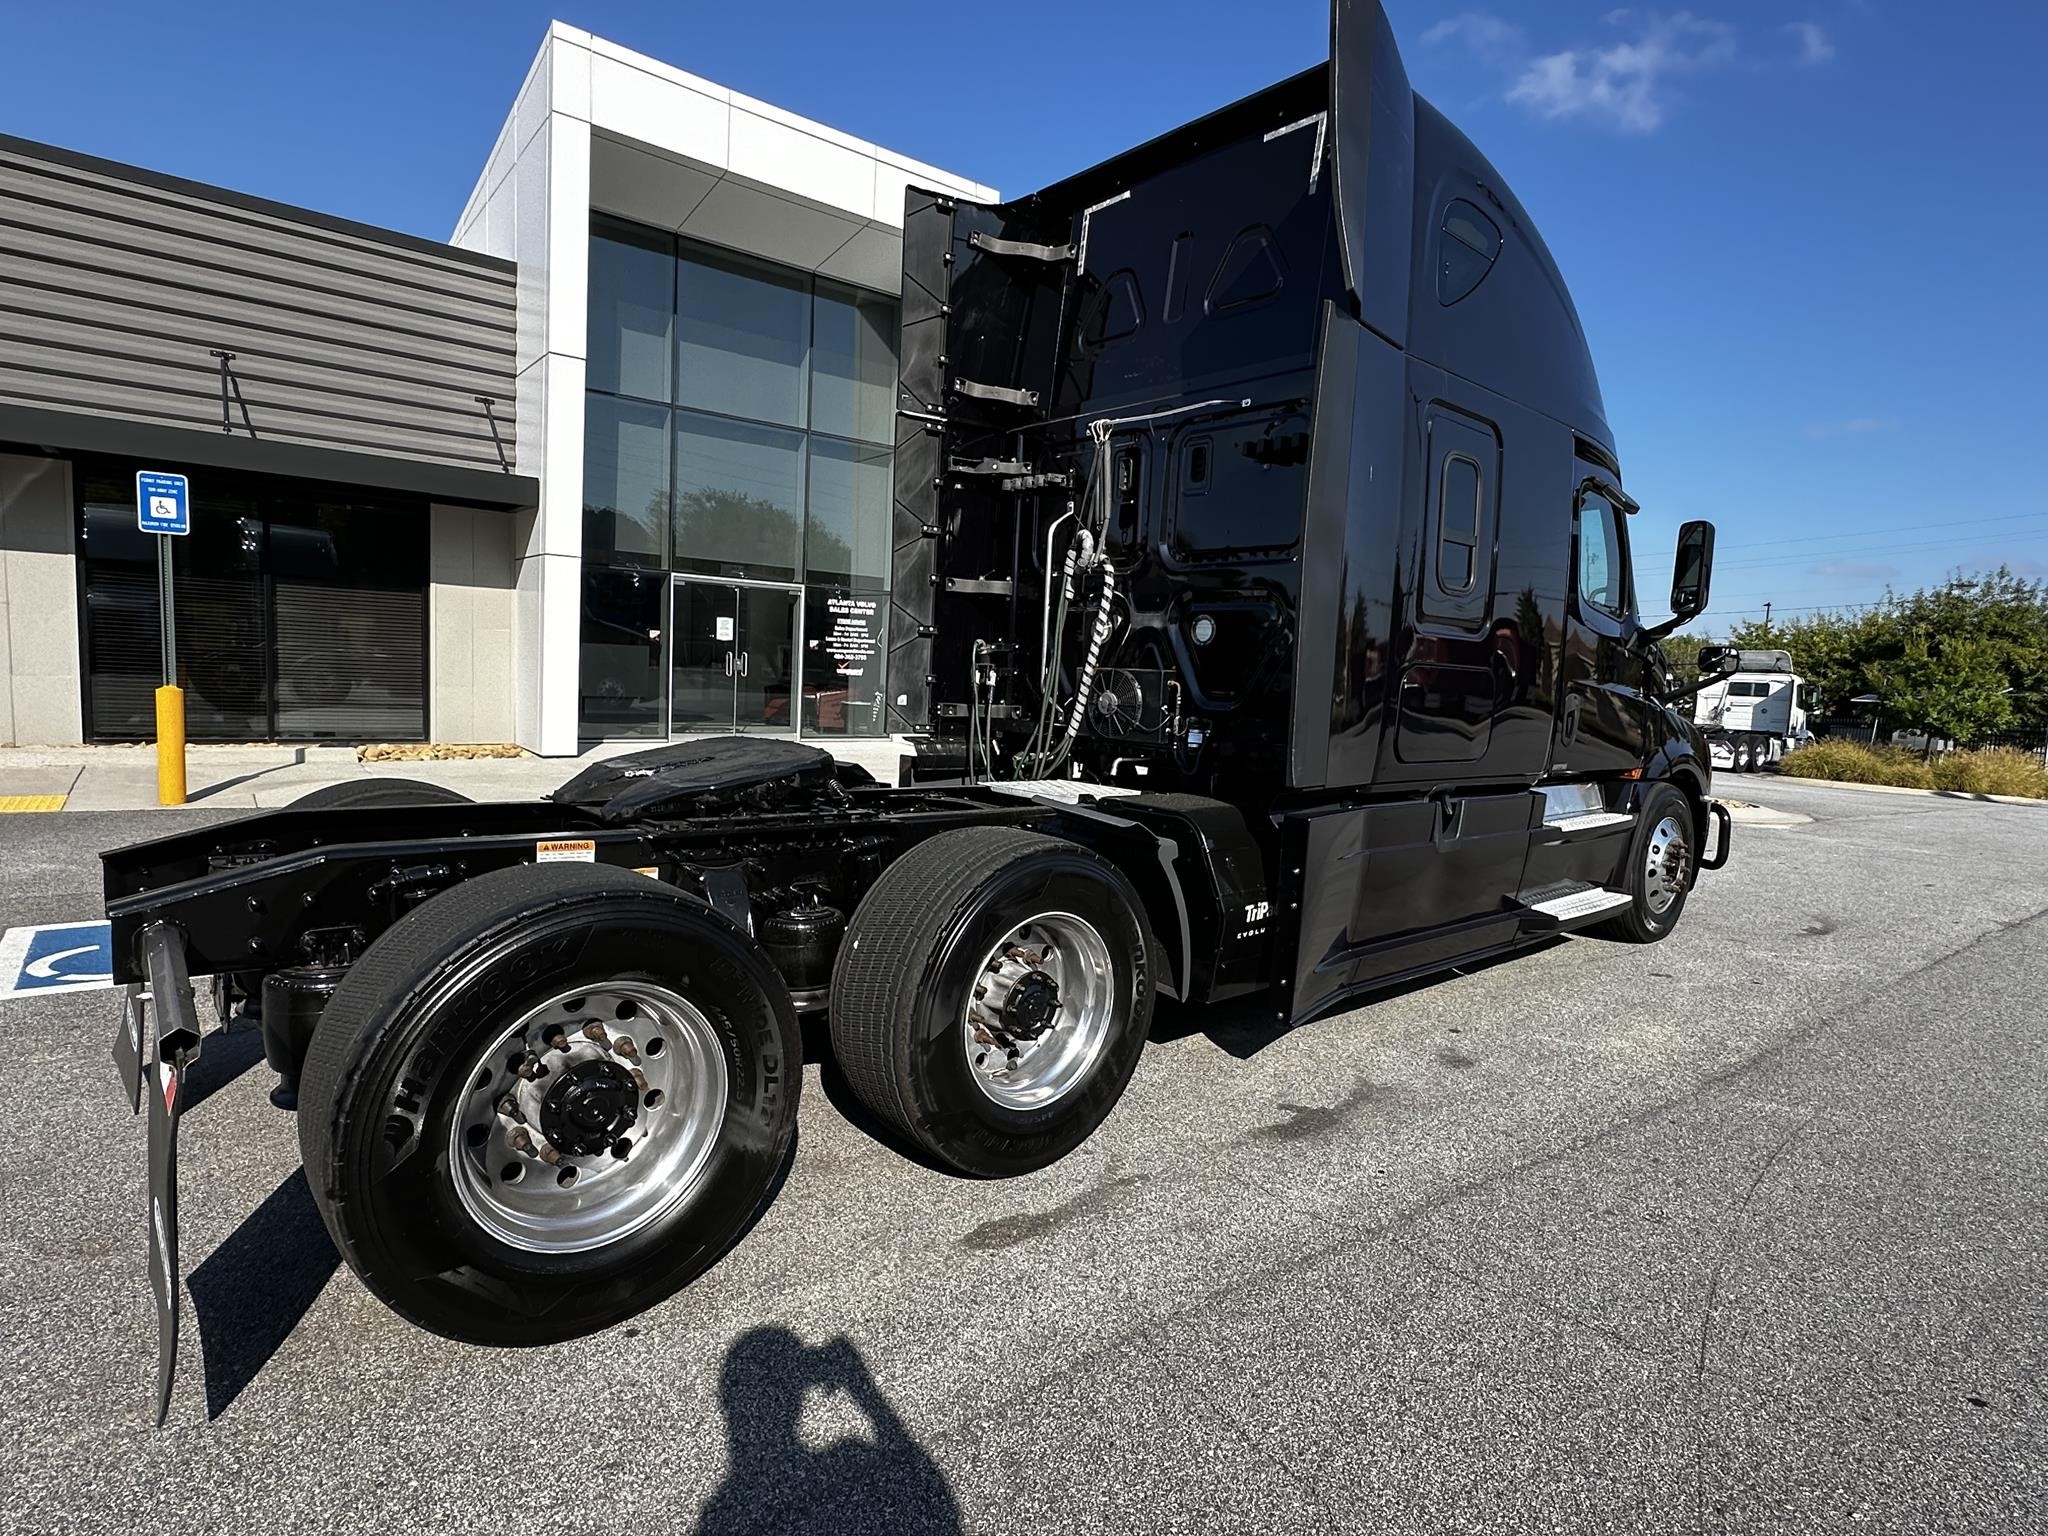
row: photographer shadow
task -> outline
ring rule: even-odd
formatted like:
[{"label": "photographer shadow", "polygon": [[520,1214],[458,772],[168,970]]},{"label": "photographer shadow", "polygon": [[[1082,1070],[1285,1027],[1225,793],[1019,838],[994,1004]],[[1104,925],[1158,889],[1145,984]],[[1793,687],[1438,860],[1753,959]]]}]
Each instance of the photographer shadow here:
[{"label": "photographer shadow", "polygon": [[[730,1536],[749,1531],[773,1531],[786,1536],[849,1536],[868,1531],[917,1536],[958,1536],[963,1529],[956,1500],[938,1464],[915,1442],[878,1388],[857,1348],[843,1336],[812,1348],[783,1326],[753,1328],[730,1348],[721,1371],[721,1403],[728,1441],[729,1475],[701,1510],[698,1536]],[[831,1401],[830,1417],[858,1416],[868,1432],[847,1434],[820,1447],[806,1443],[801,1421],[815,1392]]]}]

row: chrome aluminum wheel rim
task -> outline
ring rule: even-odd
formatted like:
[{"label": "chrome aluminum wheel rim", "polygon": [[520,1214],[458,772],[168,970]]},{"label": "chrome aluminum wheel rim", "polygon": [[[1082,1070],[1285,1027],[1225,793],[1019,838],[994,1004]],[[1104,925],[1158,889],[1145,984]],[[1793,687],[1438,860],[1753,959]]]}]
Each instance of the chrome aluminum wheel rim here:
[{"label": "chrome aluminum wheel rim", "polygon": [[1045,913],[1016,926],[985,957],[962,1017],[962,1039],[972,1079],[986,1097],[1008,1110],[1031,1110],[1053,1103],[1074,1089],[1095,1065],[1110,1037],[1116,1005],[1115,972],[1107,942],[1088,921],[1068,913]]},{"label": "chrome aluminum wheel rim", "polygon": [[1647,846],[1644,885],[1646,903],[1652,913],[1660,916],[1669,910],[1687,888],[1691,873],[1691,852],[1686,831],[1677,817],[1666,815],[1653,829]]},{"label": "chrome aluminum wheel rim", "polygon": [[729,1098],[725,1059],[719,1036],[705,1015],[677,993],[645,981],[618,979],[558,995],[514,1020],[470,1066],[447,1148],[454,1187],[465,1211],[492,1238],[525,1252],[581,1253],[621,1240],[683,1205],[696,1194],[719,1138]]}]

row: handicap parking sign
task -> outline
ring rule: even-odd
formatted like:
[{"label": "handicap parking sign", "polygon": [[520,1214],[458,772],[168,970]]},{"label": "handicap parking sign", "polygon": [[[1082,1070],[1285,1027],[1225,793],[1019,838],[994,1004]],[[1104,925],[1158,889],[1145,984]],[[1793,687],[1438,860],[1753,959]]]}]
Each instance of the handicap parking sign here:
[{"label": "handicap parking sign", "polygon": [[9,928],[0,938],[0,1000],[32,994],[107,988],[112,985],[112,954],[110,925],[103,920]]},{"label": "handicap parking sign", "polygon": [[138,526],[145,533],[172,535],[189,534],[189,481],[185,475],[161,472],[141,471],[136,474],[136,499]]}]

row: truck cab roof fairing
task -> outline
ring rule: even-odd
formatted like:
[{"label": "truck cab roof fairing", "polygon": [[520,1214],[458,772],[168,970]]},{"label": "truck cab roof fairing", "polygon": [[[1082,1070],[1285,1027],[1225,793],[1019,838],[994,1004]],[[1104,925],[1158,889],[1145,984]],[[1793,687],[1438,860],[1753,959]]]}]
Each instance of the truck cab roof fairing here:
[{"label": "truck cab roof fairing", "polygon": [[1328,87],[1334,188],[1345,282],[1357,318],[1397,346],[1406,345],[1411,274],[1382,253],[1408,250],[1415,166],[1415,100],[1383,9],[1377,0],[1334,0],[1331,9],[1331,55]]},{"label": "truck cab roof fairing", "polygon": [[[1612,453],[1613,442],[1591,353],[1571,295],[1536,225],[1497,170],[1456,126],[1423,98],[1414,98],[1413,291],[1408,305],[1407,344],[1411,354],[1555,417]],[[1489,269],[1464,293],[1442,287],[1438,279],[1455,203],[1474,211],[1499,234],[1499,250]]]}]

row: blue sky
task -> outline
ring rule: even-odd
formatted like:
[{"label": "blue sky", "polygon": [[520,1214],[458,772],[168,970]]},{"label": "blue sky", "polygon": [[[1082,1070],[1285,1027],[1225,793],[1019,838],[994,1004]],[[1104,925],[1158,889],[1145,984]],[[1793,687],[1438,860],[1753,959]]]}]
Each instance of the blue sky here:
[{"label": "blue sky", "polygon": [[[2037,464],[2048,410],[2048,304],[2035,270],[2048,243],[2042,155],[2048,151],[2048,7],[1998,0],[1934,7],[1905,0],[1703,0],[1690,11],[1511,1],[1475,6],[1395,0],[1388,6],[1411,78],[1492,156],[1548,236],[1591,335],[1629,487],[1646,507],[1635,528],[1639,582],[1654,605],[1678,521],[1711,516],[1721,529],[1713,629],[1773,601],[1779,613],[1854,601],[1999,562],[2048,577],[2048,505]],[[1020,193],[1313,63],[1325,54],[1326,11],[1319,0],[1114,0],[988,9],[924,3],[466,3],[43,5],[0,0],[6,67],[0,129],[429,236],[447,236],[551,14],[776,104]]]}]

